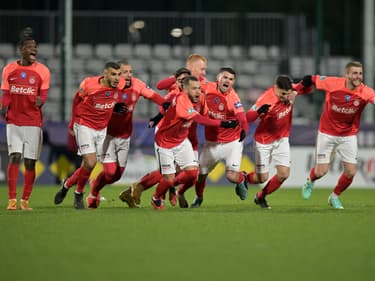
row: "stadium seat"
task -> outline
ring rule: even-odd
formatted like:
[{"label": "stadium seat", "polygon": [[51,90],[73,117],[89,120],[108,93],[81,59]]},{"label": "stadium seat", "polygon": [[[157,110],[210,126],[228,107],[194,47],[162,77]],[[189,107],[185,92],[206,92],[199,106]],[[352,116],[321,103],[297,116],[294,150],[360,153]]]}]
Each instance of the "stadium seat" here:
[{"label": "stadium seat", "polygon": [[315,65],[314,58],[312,57],[300,57],[294,56],[289,58],[289,67],[290,71],[289,72],[291,76],[295,78],[300,77],[301,77],[306,74],[310,74],[315,73]]},{"label": "stadium seat", "polygon": [[246,55],[246,54],[243,47],[238,45],[232,45],[231,47],[230,45],[228,52],[229,52],[229,56],[234,59],[241,59],[247,56]]},{"label": "stadium seat", "polygon": [[117,59],[128,59],[132,57],[133,55],[133,48],[131,44],[120,43],[120,44],[115,45],[114,50],[114,57]]},{"label": "stadium seat", "polygon": [[153,48],[153,57],[157,59],[171,59],[172,55],[171,47],[169,45],[163,44],[156,44]]},{"label": "stadium seat", "polygon": [[151,59],[148,64],[149,68],[149,72],[150,70],[151,74],[153,73],[158,73],[163,71],[164,70],[164,66],[165,62],[161,60],[157,59]]},{"label": "stadium seat", "polygon": [[[97,59],[93,58],[88,60],[87,59],[87,64],[86,62],[84,70],[90,74],[96,74],[94,75],[101,73],[101,72],[103,69],[105,62],[101,59]],[[111,60],[110,56],[107,60]]]},{"label": "stadium seat", "polygon": [[238,72],[242,74],[254,74],[258,71],[257,70],[258,65],[256,61],[252,60],[243,60],[245,61],[241,61],[238,65]]},{"label": "stadium seat", "polygon": [[196,45],[192,47],[191,52],[192,53],[196,53],[205,57],[208,59],[210,55],[210,51],[208,46],[204,45]]},{"label": "stadium seat", "polygon": [[251,59],[260,60],[267,60],[268,58],[268,53],[267,48],[266,46],[258,45],[252,45],[254,46],[250,46],[248,50],[248,53]]},{"label": "stadium seat", "polygon": [[134,56],[135,56],[140,59],[150,59],[152,56],[152,50],[150,45],[144,44],[139,44],[134,47]]},{"label": "stadium seat", "polygon": [[165,60],[164,69],[167,73],[171,73],[168,75],[172,75],[177,69],[185,66],[185,61],[181,60],[178,60],[175,59],[166,61]]},{"label": "stadium seat", "polygon": [[49,58],[53,58],[55,55],[55,46],[51,43],[39,43],[37,47],[38,49],[38,57],[41,57],[49,59]]},{"label": "stadium seat", "polygon": [[104,60],[109,61],[113,60],[114,55],[113,54],[113,48],[111,44],[97,44],[94,49],[94,53],[97,58],[102,59],[106,59]]},{"label": "stadium seat", "polygon": [[215,45],[211,47],[211,57],[218,60],[223,60],[228,58],[229,56],[229,51],[227,46],[223,45]]},{"label": "stadium seat", "polygon": [[185,60],[189,53],[190,53],[189,48],[188,46],[176,45],[175,44],[172,48],[172,54],[175,59],[180,59]]},{"label": "stadium seat", "polygon": [[78,44],[75,46],[74,55],[75,57],[80,58],[92,58],[93,56],[93,46],[90,44]]},{"label": "stadium seat", "polygon": [[0,57],[4,58],[5,59],[16,56],[16,50],[14,45],[9,43],[0,43]]},{"label": "stadium seat", "polygon": [[281,51],[279,46],[273,45],[268,48],[268,57],[273,60],[277,60],[277,61],[281,59]]}]

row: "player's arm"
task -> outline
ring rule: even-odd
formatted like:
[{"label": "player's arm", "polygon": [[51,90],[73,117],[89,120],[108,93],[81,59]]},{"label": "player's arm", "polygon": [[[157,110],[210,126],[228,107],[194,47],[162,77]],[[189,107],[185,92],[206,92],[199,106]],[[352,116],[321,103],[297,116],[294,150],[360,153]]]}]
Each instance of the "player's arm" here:
[{"label": "player's arm", "polygon": [[156,86],[158,90],[167,90],[173,86],[173,85],[176,81],[174,76],[170,76],[168,77],[163,79],[157,82]]},{"label": "player's arm", "polygon": [[72,111],[71,118],[69,122],[68,127],[69,129],[73,129],[73,125],[75,120],[76,115],[77,105],[82,101],[82,97],[77,93],[74,98],[73,100],[72,107]]},{"label": "player's arm", "polygon": [[2,98],[0,100],[0,109],[5,108],[11,103],[11,97],[9,91],[10,90],[2,90],[3,94]]},{"label": "player's arm", "polygon": [[193,117],[192,118],[193,121],[199,124],[206,126],[218,127],[227,128],[234,128],[238,125],[238,121],[236,120],[222,120],[212,119],[206,116],[204,116],[198,113]]},{"label": "player's arm", "polygon": [[246,118],[249,123],[253,122],[262,114],[266,114],[271,106],[270,104],[264,104],[259,107],[258,107],[255,105],[250,109],[246,112]]}]

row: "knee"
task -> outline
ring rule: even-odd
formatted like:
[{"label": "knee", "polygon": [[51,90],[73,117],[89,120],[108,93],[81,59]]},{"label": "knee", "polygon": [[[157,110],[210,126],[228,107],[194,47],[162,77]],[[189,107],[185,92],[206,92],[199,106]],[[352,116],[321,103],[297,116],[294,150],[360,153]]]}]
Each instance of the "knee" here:
[{"label": "knee", "polygon": [[21,153],[13,153],[9,155],[9,162],[13,164],[19,164],[21,161]]}]

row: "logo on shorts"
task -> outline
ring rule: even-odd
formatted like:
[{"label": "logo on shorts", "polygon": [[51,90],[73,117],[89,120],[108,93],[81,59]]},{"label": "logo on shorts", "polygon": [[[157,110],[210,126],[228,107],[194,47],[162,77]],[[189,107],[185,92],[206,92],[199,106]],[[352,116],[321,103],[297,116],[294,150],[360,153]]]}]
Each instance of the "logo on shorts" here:
[{"label": "logo on shorts", "polygon": [[324,154],[318,154],[317,157],[317,159],[321,159],[319,160],[324,159],[326,158],[326,155]]}]

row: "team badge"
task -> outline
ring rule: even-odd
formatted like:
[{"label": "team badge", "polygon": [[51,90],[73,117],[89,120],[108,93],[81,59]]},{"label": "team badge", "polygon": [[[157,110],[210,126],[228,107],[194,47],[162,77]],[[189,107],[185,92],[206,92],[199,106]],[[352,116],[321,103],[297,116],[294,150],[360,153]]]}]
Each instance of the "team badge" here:
[{"label": "team badge", "polygon": [[27,77],[27,74],[24,72],[21,73],[21,78],[24,79]]},{"label": "team badge", "polygon": [[118,97],[118,92],[116,92],[118,91],[114,92],[114,98],[117,99]]},{"label": "team badge", "polygon": [[218,104],[220,101],[221,100],[217,97],[215,97],[213,102],[216,104]]},{"label": "team badge", "polygon": [[29,83],[31,84],[35,84],[36,80],[35,81],[35,77],[31,76],[29,79]]},{"label": "team badge", "polygon": [[345,96],[345,101],[348,102],[350,102],[350,96],[348,95]]},{"label": "team badge", "polygon": [[137,99],[137,97],[135,93],[133,93],[132,96],[132,101],[136,101]]},{"label": "team badge", "polygon": [[359,100],[354,100],[353,105],[355,106],[359,106],[360,103]]},{"label": "team badge", "polygon": [[218,106],[218,110],[221,111],[225,110],[224,109],[224,104],[222,103],[221,102]]},{"label": "team badge", "polygon": [[122,93],[122,100],[126,100],[127,98],[127,94],[126,93]]},{"label": "team badge", "polygon": [[111,93],[110,91],[106,91],[105,94],[106,97],[108,97],[112,94]]}]

